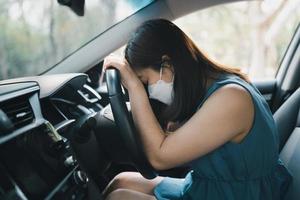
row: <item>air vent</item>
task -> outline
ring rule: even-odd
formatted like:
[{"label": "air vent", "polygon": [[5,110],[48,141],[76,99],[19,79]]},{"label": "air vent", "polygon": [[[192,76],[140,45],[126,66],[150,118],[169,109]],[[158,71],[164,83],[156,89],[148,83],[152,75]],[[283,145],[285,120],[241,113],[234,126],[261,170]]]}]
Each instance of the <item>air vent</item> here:
[{"label": "air vent", "polygon": [[31,105],[30,105],[28,96],[23,96],[5,102],[0,105],[1,108],[8,117],[14,126],[14,128],[19,128],[29,124],[33,122],[34,118],[34,116]]},{"label": "air vent", "polygon": [[99,101],[100,99],[101,101],[101,96],[93,89],[89,86],[85,84],[81,90],[78,90],[78,93],[82,96],[85,101],[85,102],[90,103],[95,103]]}]

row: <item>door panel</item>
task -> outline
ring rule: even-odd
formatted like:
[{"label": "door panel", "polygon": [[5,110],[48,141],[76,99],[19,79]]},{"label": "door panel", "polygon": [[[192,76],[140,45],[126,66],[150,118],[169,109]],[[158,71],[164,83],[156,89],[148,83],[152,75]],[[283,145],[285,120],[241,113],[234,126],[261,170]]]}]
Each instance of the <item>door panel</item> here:
[{"label": "door panel", "polygon": [[273,102],[271,107],[273,112],[275,112],[282,104],[300,85],[300,75],[299,77],[300,71],[300,24],[298,24],[298,26],[289,45],[283,58],[279,69],[276,78],[277,81],[276,86],[277,87],[273,97]]}]

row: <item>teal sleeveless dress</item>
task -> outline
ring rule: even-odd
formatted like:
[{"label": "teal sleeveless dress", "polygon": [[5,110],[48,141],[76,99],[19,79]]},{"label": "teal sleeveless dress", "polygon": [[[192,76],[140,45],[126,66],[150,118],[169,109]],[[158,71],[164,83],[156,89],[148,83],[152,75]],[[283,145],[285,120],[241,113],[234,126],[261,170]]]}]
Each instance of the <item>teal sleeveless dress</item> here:
[{"label": "teal sleeveless dress", "polygon": [[[154,195],[159,200],[219,200],[277,200],[282,199],[285,192],[291,180],[290,175],[279,159],[277,131],[273,118],[268,105],[265,100],[255,86],[234,75],[222,74],[210,87],[207,91],[205,96],[198,108],[199,109],[208,97],[214,92],[226,84],[236,84],[242,86],[251,94],[255,109],[255,115],[251,130],[240,143],[228,142],[211,152],[188,163],[192,170],[188,173],[184,179],[165,177],[154,189]],[[200,126],[199,128],[199,134],[201,134]],[[223,105],[226,106],[226,101]]]}]

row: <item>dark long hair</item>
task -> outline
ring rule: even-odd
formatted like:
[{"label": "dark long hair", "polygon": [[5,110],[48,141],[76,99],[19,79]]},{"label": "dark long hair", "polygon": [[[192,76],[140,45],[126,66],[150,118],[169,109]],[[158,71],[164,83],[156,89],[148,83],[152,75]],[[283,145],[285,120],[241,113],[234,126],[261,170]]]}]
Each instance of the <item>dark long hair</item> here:
[{"label": "dark long hair", "polygon": [[214,78],[214,75],[225,73],[234,74],[245,80],[247,80],[246,76],[237,69],[229,68],[216,63],[212,61],[200,51],[198,47],[194,43],[182,30],[170,21],[163,19],[157,19],[144,22],[141,26],[139,26],[130,39],[125,49],[125,57],[129,64],[134,69],[142,69],[150,66],[155,70],[159,71],[162,61],[162,56],[167,55],[170,59],[171,64],[174,69],[174,96],[173,101],[170,106],[167,107],[163,113],[163,118],[168,121],[177,121],[181,122],[190,118],[196,111],[196,109],[206,92],[207,82],[209,78]]}]

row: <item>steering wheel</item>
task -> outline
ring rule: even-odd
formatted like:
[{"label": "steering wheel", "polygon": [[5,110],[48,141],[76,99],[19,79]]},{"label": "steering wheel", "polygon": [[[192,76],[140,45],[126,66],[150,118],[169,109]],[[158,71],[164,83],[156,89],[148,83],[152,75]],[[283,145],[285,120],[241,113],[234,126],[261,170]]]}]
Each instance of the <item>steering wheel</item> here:
[{"label": "steering wheel", "polygon": [[149,162],[144,152],[143,146],[135,127],[132,117],[129,112],[127,108],[124,96],[122,90],[121,85],[120,74],[118,70],[114,68],[108,68],[106,71],[106,80],[109,98],[114,119],[115,123],[119,130],[118,132],[119,136],[124,143],[125,147],[128,151],[130,160],[135,167],[142,175],[144,177],[148,179],[154,179],[157,175],[154,169]]}]

